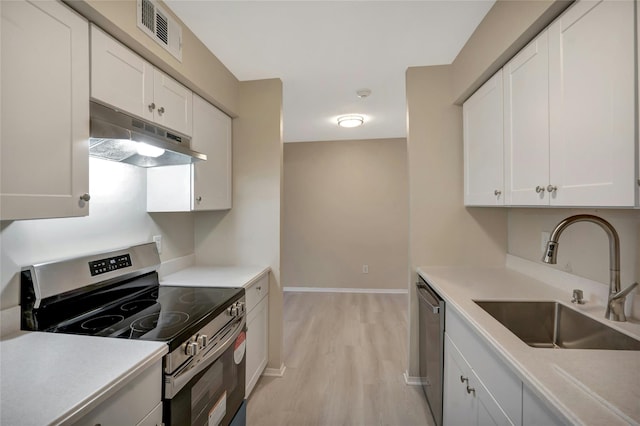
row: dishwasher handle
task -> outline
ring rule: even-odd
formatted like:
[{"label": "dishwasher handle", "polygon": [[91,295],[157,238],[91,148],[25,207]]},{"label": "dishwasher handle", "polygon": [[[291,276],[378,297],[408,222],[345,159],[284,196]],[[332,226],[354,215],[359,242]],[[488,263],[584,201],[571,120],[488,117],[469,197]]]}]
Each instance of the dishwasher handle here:
[{"label": "dishwasher handle", "polygon": [[416,283],[417,288],[417,292],[422,301],[429,306],[434,314],[439,314],[440,310],[439,302],[439,298],[434,293],[427,285],[421,282]]}]

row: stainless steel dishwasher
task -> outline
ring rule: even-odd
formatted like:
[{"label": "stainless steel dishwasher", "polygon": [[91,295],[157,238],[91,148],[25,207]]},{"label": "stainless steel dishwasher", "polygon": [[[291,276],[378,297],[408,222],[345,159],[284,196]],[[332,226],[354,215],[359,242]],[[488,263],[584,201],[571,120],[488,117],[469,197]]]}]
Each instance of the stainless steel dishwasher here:
[{"label": "stainless steel dishwasher", "polygon": [[419,306],[419,371],[424,392],[433,417],[437,426],[442,426],[443,412],[443,378],[445,303],[442,299],[429,285],[423,278],[421,276],[416,284]]}]

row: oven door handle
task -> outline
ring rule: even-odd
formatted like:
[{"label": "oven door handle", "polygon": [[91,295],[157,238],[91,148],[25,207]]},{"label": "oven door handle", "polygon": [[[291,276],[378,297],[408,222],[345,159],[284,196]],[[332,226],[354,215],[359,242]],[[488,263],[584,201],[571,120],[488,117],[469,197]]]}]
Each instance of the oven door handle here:
[{"label": "oven door handle", "polygon": [[244,328],[246,321],[246,316],[243,316],[241,321],[237,322],[232,333],[224,342],[220,343],[210,352],[203,358],[199,359],[196,366],[190,365],[195,360],[190,360],[185,366],[179,369],[172,375],[165,375],[165,398],[170,399],[174,397],[191,379],[214,363],[219,357],[223,353],[233,344]]}]

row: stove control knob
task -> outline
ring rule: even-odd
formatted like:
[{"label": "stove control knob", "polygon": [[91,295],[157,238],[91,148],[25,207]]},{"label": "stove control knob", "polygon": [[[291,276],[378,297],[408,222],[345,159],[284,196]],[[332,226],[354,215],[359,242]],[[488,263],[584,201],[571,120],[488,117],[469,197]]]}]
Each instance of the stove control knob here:
[{"label": "stove control knob", "polygon": [[208,341],[208,339],[207,335],[199,335],[197,339],[198,343],[200,348],[204,349],[207,345]]},{"label": "stove control knob", "polygon": [[234,304],[231,308],[231,316],[234,317],[238,316],[238,306]]},{"label": "stove control knob", "polygon": [[198,351],[198,343],[194,342],[188,342],[190,343],[186,343],[186,346],[185,351],[186,355],[193,356],[197,355]]},{"label": "stove control knob", "polygon": [[241,302],[239,302],[239,308],[241,313],[245,313],[245,303]]}]

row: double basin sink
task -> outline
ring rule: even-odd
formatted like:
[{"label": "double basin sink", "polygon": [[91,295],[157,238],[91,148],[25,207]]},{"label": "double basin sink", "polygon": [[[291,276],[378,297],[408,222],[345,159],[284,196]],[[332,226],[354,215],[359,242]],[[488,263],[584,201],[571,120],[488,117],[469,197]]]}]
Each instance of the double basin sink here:
[{"label": "double basin sink", "polygon": [[527,345],[538,348],[587,349],[622,350],[640,350],[640,341],[633,338],[562,304],[551,301],[534,302],[526,301],[474,301],[478,305],[513,333]]}]

